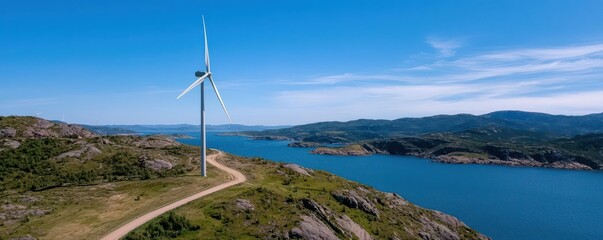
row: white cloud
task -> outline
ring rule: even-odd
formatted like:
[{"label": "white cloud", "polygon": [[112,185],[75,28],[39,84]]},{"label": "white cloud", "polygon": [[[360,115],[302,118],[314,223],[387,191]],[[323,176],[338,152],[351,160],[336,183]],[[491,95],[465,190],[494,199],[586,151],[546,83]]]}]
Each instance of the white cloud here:
[{"label": "white cloud", "polygon": [[[603,44],[586,45],[536,49],[514,49],[506,51],[489,52],[468,56],[437,59],[430,63],[422,64],[396,71],[377,73],[346,73],[309,79],[303,83],[316,85],[277,92],[274,97],[274,105],[267,114],[273,116],[274,124],[295,124],[331,120],[349,120],[361,118],[382,118],[391,119],[408,116],[419,116],[464,113],[481,114],[494,111],[512,109],[560,114],[586,114],[596,112],[603,112],[603,107],[600,103],[603,98]],[[452,50],[456,48],[454,44],[436,44],[439,48]]]},{"label": "white cloud", "polygon": [[[435,85],[413,86],[351,87],[336,87],[310,91],[294,91],[282,92],[275,97],[277,103],[268,114],[273,116],[274,124],[292,123],[297,124],[320,121],[329,121],[333,120],[344,121],[362,118],[383,119],[390,119],[441,114],[454,114],[461,113],[482,114],[499,110],[518,110],[544,112],[559,114],[585,114],[603,111],[603,106],[599,103],[603,95],[603,90],[567,93],[560,93],[536,96],[522,95],[513,95],[518,89],[535,87],[528,84],[522,85],[505,84],[493,86],[481,85],[476,86],[468,85],[451,85],[439,86]],[[448,97],[454,97],[454,94],[463,94],[471,96],[458,99],[444,99]]]},{"label": "white cloud", "polygon": [[458,40],[443,40],[435,38],[429,38],[425,41],[432,47],[439,51],[440,54],[445,57],[449,57],[455,55],[456,51],[454,51],[462,45],[460,41]]},{"label": "white cloud", "polygon": [[405,81],[405,76],[398,76],[390,74],[373,74],[351,73],[345,73],[341,74],[324,76],[313,78],[306,80],[293,82],[289,82],[290,84],[297,85],[302,85],[325,84],[335,84],[356,81]]},{"label": "white cloud", "polygon": [[572,46],[568,46],[552,48],[525,49],[510,51],[503,51],[495,53],[492,53],[481,56],[482,59],[487,60],[505,60],[530,59],[549,60],[585,57],[587,56],[601,54],[603,53],[603,44],[595,44]]}]

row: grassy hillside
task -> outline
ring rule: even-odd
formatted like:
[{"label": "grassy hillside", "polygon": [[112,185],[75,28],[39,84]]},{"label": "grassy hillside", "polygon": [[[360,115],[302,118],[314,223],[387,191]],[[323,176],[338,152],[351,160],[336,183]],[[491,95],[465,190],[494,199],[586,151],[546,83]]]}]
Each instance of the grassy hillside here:
[{"label": "grassy hillside", "polygon": [[7,190],[32,190],[37,191],[55,187],[75,185],[86,185],[125,180],[140,179],[148,179],[160,177],[180,175],[193,170],[192,158],[198,154],[198,150],[181,144],[171,139],[158,137],[114,136],[105,137],[96,135],[80,127],[54,123],[41,119],[25,117],[1,117],[0,122],[0,132],[4,132],[0,139],[0,191]]},{"label": "grassy hillside", "polygon": [[0,208],[0,239],[11,237],[30,235],[44,239],[93,239],[98,238],[114,227],[141,213],[218,184],[227,180],[227,176],[211,167],[209,169],[210,178],[198,177],[199,149],[194,147],[181,144],[169,138],[155,136],[151,137],[121,136],[99,136],[79,126],[56,123],[33,117],[0,117],[0,194],[2,201]]},{"label": "grassy hillside", "polygon": [[[29,117],[0,117],[1,190],[2,202],[0,208],[0,239],[30,236],[40,239],[97,239],[120,225],[137,216],[179,199],[229,180],[230,177],[210,166],[208,178],[198,177],[198,149],[180,144],[164,137],[100,136],[78,126],[67,125]],[[285,238],[326,239],[482,239],[486,238],[451,216],[416,206],[397,195],[380,192],[367,186],[346,180],[325,172],[308,170],[296,165],[286,165],[267,161],[226,155],[218,160],[231,167],[242,171],[249,181],[188,204],[151,222],[132,233],[125,239],[281,239]]]},{"label": "grassy hillside", "polygon": [[[452,217],[439,212],[421,208],[394,194],[380,192],[370,187],[354,182],[349,181],[323,171],[314,171],[291,164],[274,163],[260,159],[252,159],[228,155],[218,160],[231,167],[240,170],[247,176],[248,182],[211,195],[186,205],[175,210],[176,215],[185,217],[198,230],[189,230],[173,239],[284,239],[288,238],[323,239],[480,239],[486,238]],[[159,224],[155,222],[139,228],[126,239],[147,239]]]}]

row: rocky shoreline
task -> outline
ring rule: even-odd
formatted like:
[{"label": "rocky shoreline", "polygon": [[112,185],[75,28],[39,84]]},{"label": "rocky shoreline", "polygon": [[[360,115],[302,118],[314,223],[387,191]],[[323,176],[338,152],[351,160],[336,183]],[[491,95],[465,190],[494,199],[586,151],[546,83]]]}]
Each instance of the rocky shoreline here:
[{"label": "rocky shoreline", "polygon": [[283,136],[270,135],[262,136],[244,135],[251,139],[258,140],[290,141],[288,147],[313,148],[310,152],[313,154],[347,156],[366,156],[374,154],[409,156],[427,158],[439,163],[458,164],[480,164],[552,168],[578,170],[599,170],[603,166],[590,164],[588,159],[581,156],[553,148],[541,147],[538,151],[526,152],[502,146],[485,144],[476,149],[457,144],[452,144],[443,140],[426,138],[407,138],[400,140],[379,140],[350,144],[340,147],[331,147],[325,146],[320,142],[310,142]]},{"label": "rocky shoreline", "polygon": [[439,156],[435,158],[430,158],[436,162],[452,164],[471,164],[494,165],[516,166],[531,167],[556,168],[560,169],[581,170],[593,170],[592,168],[586,165],[575,162],[564,162],[542,163],[534,160],[526,159],[512,159],[508,160],[490,159],[484,159],[474,158],[462,156]]},{"label": "rocky shoreline", "polygon": [[306,148],[314,148],[321,147],[322,145],[322,144],[315,142],[304,142],[296,141],[288,144],[288,147]]},{"label": "rocky shoreline", "polygon": [[531,159],[524,159],[512,158],[507,160],[503,160],[494,158],[486,159],[457,155],[442,155],[436,156],[426,153],[393,154],[386,151],[373,149],[367,150],[367,146],[357,145],[350,145],[343,147],[338,147],[334,148],[328,147],[320,147],[316,148],[311,151],[312,154],[346,156],[366,156],[376,154],[410,156],[432,159],[435,162],[451,164],[471,164],[494,165],[516,166],[552,168],[578,170],[595,170],[589,166],[577,162],[563,161],[557,161],[549,163],[538,162],[538,161]]}]

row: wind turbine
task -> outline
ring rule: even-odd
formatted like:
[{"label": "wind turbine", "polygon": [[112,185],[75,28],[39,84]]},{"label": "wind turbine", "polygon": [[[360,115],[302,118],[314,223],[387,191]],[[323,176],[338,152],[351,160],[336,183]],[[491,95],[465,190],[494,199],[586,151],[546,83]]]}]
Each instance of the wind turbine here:
[{"label": "wind turbine", "polygon": [[196,71],[195,76],[199,78],[194,82],[176,98],[179,99],[191,90],[200,84],[201,94],[201,160],[201,175],[206,177],[206,141],[205,116],[204,93],[204,80],[209,79],[219,101],[231,124],[232,124],[232,121],[216,86],[213,80],[212,75],[210,68],[210,63],[206,30],[205,24],[204,17],[202,16],[205,47],[205,72]]}]

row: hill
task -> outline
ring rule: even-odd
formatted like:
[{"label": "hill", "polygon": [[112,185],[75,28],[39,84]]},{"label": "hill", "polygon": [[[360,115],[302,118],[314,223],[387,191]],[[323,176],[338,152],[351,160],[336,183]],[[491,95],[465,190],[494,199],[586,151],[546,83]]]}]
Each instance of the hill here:
[{"label": "hill", "polygon": [[[0,210],[0,238],[23,237],[47,239],[96,239],[135,216],[227,181],[230,177],[209,165],[209,177],[198,177],[198,148],[184,145],[162,136],[99,136],[79,126],[56,123],[33,117],[0,117],[0,194],[3,200]],[[394,194],[380,192],[367,186],[346,180],[325,172],[315,171],[298,166],[226,155],[219,161],[244,173],[250,181],[186,205],[144,226],[125,239],[156,239],[162,237],[169,239],[212,239],[221,238],[236,239],[250,237],[266,239],[288,238],[323,239],[352,238],[365,239],[389,238],[394,239],[422,238],[427,239],[486,239],[453,216],[419,207]]]},{"label": "hill", "polygon": [[[174,239],[239,239],[243,238],[266,239],[457,239],[488,239],[452,216],[436,211],[425,209],[412,204],[396,194],[380,192],[368,186],[349,181],[323,171],[315,171],[293,164],[274,163],[261,159],[250,159],[229,155],[219,160],[224,164],[243,172],[248,182],[193,202],[178,209],[171,215],[182,216],[195,230],[188,230]],[[157,227],[169,225],[161,218],[132,232],[124,239],[154,239]],[[166,214],[163,219],[169,219],[170,214]]]},{"label": "hill", "polygon": [[580,116],[568,116],[516,111],[500,111],[482,115],[459,114],[455,115],[441,115],[418,118],[402,118],[394,120],[371,120],[363,119],[345,122],[322,122],[296,126],[287,128],[254,132],[243,132],[242,134],[260,138],[285,137],[297,141],[331,143],[348,143],[357,141],[414,136],[432,133],[455,132],[488,127],[494,127],[541,133],[551,135],[568,137],[580,134],[597,133],[603,133],[603,114],[595,114]]},{"label": "hill", "polygon": [[148,137],[130,136],[100,136],[80,126],[53,122],[33,117],[0,117],[0,194],[2,201],[0,208],[0,239],[5,239],[10,237],[30,235],[47,239],[91,239],[98,238],[108,230],[117,226],[127,219],[166,203],[191,194],[207,186],[227,180],[224,175],[212,168],[208,169],[211,179],[198,178],[198,148],[181,144],[169,138],[157,136]]}]

